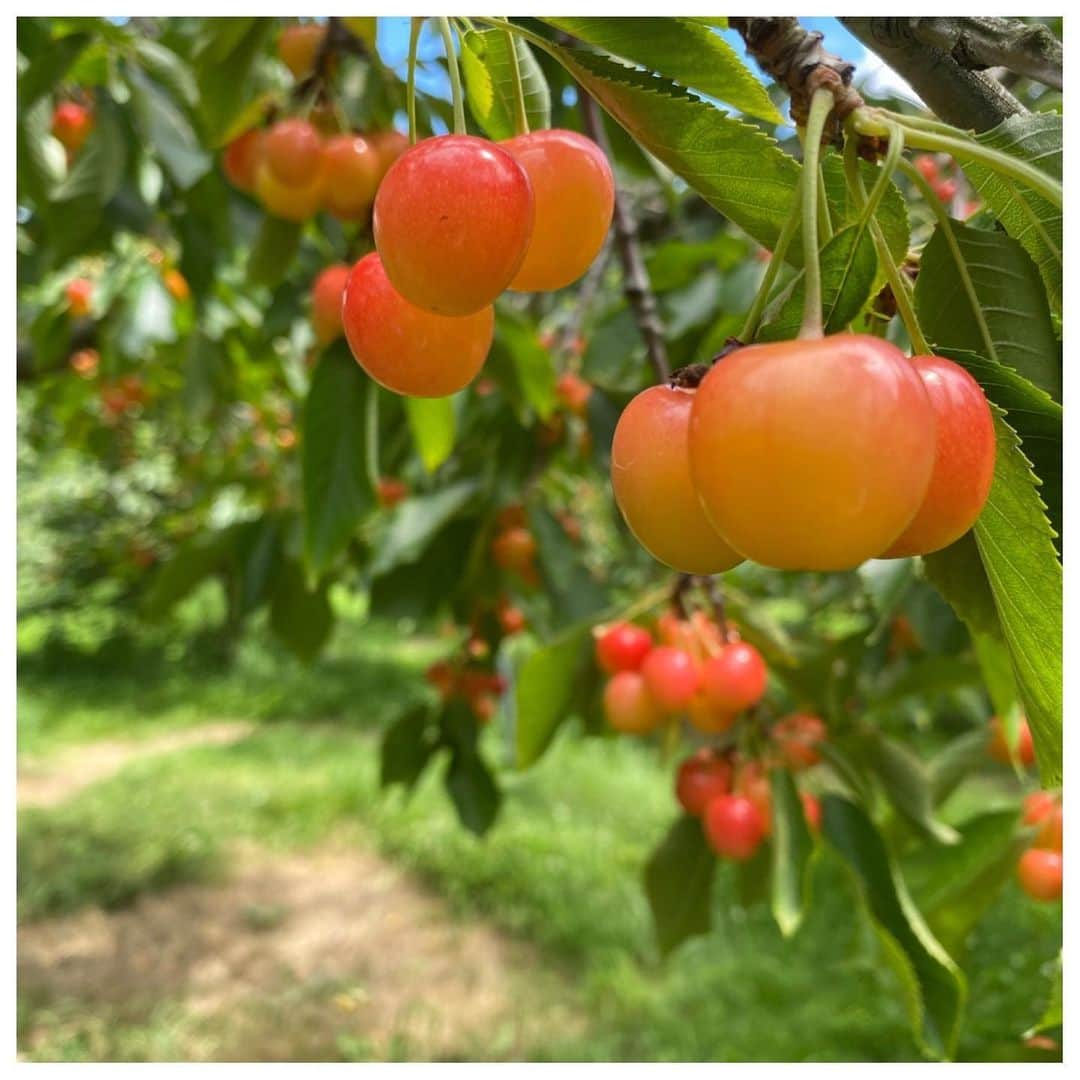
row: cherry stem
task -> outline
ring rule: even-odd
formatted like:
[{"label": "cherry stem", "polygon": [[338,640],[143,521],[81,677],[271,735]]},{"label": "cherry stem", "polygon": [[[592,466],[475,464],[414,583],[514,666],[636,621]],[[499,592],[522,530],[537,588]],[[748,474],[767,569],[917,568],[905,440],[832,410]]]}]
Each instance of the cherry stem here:
[{"label": "cherry stem", "polygon": [[730,638],[730,631],[726,616],[726,609],[725,600],[722,589],[716,578],[707,576],[702,579],[705,586],[707,595],[713,611],[714,619],[719,629],[722,642],[726,645]]},{"label": "cherry stem", "polygon": [[373,490],[377,488],[380,477],[379,458],[378,415],[378,405],[379,385],[372,380],[369,384],[367,398],[365,404],[365,465],[368,478]]},{"label": "cherry stem", "polygon": [[453,125],[454,133],[458,135],[467,134],[464,106],[464,98],[452,29],[448,17],[440,15],[437,20],[445,48],[448,70],[451,84],[453,107]]},{"label": "cherry stem", "polygon": [[529,130],[528,114],[525,101],[524,90],[517,48],[517,40],[509,30],[504,30],[506,38],[514,84],[515,102],[515,131],[516,135],[528,134]]},{"label": "cherry stem", "polygon": [[417,142],[416,100],[416,88],[415,81],[417,62],[418,43],[421,29],[424,21],[422,17],[412,17],[410,21],[410,30],[408,60],[407,85],[406,89],[407,99],[408,130],[410,146]]},{"label": "cherry stem", "polygon": [[798,337],[803,340],[823,338],[822,293],[819,251],[818,212],[819,163],[822,139],[826,122],[835,104],[835,99],[831,91],[822,88],[815,91],[812,97],[806,127],[801,194],[804,255],[804,314]]}]

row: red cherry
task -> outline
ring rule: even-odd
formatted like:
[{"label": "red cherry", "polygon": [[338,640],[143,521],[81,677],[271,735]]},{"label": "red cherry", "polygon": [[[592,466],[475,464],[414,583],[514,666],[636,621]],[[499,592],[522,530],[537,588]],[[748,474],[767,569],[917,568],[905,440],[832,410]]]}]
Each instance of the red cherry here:
[{"label": "red cherry", "polygon": [[508,636],[513,636],[523,631],[527,625],[526,615],[517,606],[506,606],[499,610],[498,617],[503,633]]},{"label": "red cherry", "polygon": [[886,551],[885,558],[931,553],[952,544],[973,526],[987,500],[993,478],[996,450],[993,418],[985,394],[974,378],[961,366],[945,358],[930,356],[915,356],[910,361],[923,381],[937,420],[937,438],[935,460],[928,489],[914,518]]},{"label": "red cherry", "polygon": [[503,569],[520,573],[532,567],[537,551],[537,543],[531,532],[525,527],[517,526],[500,532],[492,541],[492,556],[497,565]]},{"label": "red cherry", "polygon": [[355,135],[337,135],[327,140],[323,149],[324,183],[323,195],[326,209],[341,220],[356,220],[364,217],[372,205],[380,178],[381,164],[378,152],[364,139]]},{"label": "red cherry", "polygon": [[378,255],[370,252],[353,267],[346,286],[343,310],[343,322],[347,339],[355,358],[373,379],[394,392],[419,397],[439,397],[453,394],[468,384],[481,369],[493,339],[494,313],[490,307],[465,318],[448,318],[425,311],[408,302],[390,284]]},{"label": "red cherry", "polygon": [[74,155],[81,147],[94,127],[94,116],[90,109],[76,102],[59,102],[54,111],[52,121],[52,133],[64,146],[70,155]]},{"label": "red cherry", "polygon": [[324,166],[322,137],[308,121],[294,118],[280,121],[272,126],[265,134],[262,145],[262,156],[277,181],[289,187],[307,187],[323,172]]},{"label": "red cherry", "polygon": [[93,283],[85,278],[75,278],[68,282],[65,293],[70,314],[77,317],[88,314],[90,310],[93,292]]},{"label": "red cherry", "polygon": [[761,816],[765,836],[771,835],[772,814],[771,787],[768,770],[763,762],[751,761],[744,764],[739,770],[736,778],[735,793],[743,795],[756,806]]},{"label": "red cherry", "polygon": [[222,164],[227,177],[234,187],[245,192],[254,192],[256,173],[262,150],[262,131],[258,129],[251,129],[231,141],[224,151]]},{"label": "red cherry", "polygon": [[651,697],[639,672],[621,671],[611,677],[605,687],[603,697],[605,715],[610,726],[620,732],[634,734],[647,734],[663,724],[663,714]]},{"label": "red cherry", "polygon": [[286,27],[280,33],[277,45],[279,56],[296,79],[304,78],[313,73],[315,60],[327,32],[327,25],[311,22]]},{"label": "red cherry", "polygon": [[1033,825],[1038,824],[1046,819],[1050,813],[1058,807],[1059,803],[1057,796],[1053,793],[1048,791],[1037,791],[1026,796],[1023,806],[1023,820],[1025,824]]},{"label": "red cherry", "polygon": [[933,183],[938,179],[939,173],[939,168],[936,160],[932,155],[924,154],[916,156],[913,163],[915,167],[928,182]]},{"label": "red cherry", "polygon": [[374,210],[374,240],[390,281],[406,299],[424,309],[446,316],[463,316],[480,312],[507,288],[522,262],[533,227],[533,197],[527,174],[508,153],[486,140],[466,135],[449,135],[427,139],[411,147],[394,163],[379,187]]},{"label": "red cherry", "polygon": [[804,810],[804,815],[809,829],[815,833],[820,832],[822,817],[822,810],[819,800],[813,795],[807,792],[801,792],[800,797]]},{"label": "red cherry", "polygon": [[315,280],[312,289],[311,300],[312,322],[318,342],[324,346],[343,334],[342,309],[344,292],[351,268],[345,264],[335,264],[322,271]]},{"label": "red cherry", "polygon": [[757,649],[745,642],[737,642],[727,646],[706,661],[702,669],[702,687],[706,697],[717,709],[731,713],[739,712],[758,703],[765,693],[767,682],[767,671],[765,663]]},{"label": "red cherry", "polygon": [[952,179],[944,179],[933,185],[934,192],[942,202],[947,203],[951,202],[956,196],[958,188],[957,182]]},{"label": "red cherry", "polygon": [[85,348],[77,351],[70,356],[69,363],[72,368],[81,378],[90,379],[96,375],[100,361],[100,356],[97,350],[90,348]]},{"label": "red cherry", "polygon": [[455,686],[457,675],[453,667],[447,661],[437,661],[430,666],[425,673],[425,678],[427,682],[436,688],[444,699],[450,696]]},{"label": "red cherry", "polygon": [[921,378],[897,347],[870,335],[838,334],[823,339],[752,345],[730,354],[712,367],[695,392],[690,422],[689,453],[693,483],[711,523],[734,549],[764,566],[795,570],[847,570],[881,554],[909,524],[924,499],[932,473],[936,443],[935,415]]},{"label": "red cherry", "polygon": [[1024,852],[1019,861],[1017,871],[1020,884],[1024,891],[1034,899],[1045,902],[1060,901],[1062,894],[1063,872],[1062,856],[1060,852],[1031,848]]},{"label": "red cherry", "polygon": [[379,168],[378,181],[380,182],[394,163],[409,147],[409,141],[406,135],[396,130],[390,130],[365,133],[365,139],[376,151],[379,161]]},{"label": "red cherry", "polygon": [[566,410],[580,417],[585,417],[587,410],[588,402],[592,392],[592,386],[586,381],[576,374],[568,371],[563,373],[557,381],[555,390],[557,398]]},{"label": "red cherry", "polygon": [[753,856],[765,836],[764,820],[760,811],[750,799],[741,795],[722,795],[711,800],[705,808],[704,815],[705,830],[708,841],[717,854],[740,861],[745,861]]},{"label": "red cherry", "polygon": [[773,740],[777,743],[782,757],[789,768],[793,771],[799,771],[818,763],[822,759],[817,746],[826,739],[827,732],[826,725],[819,716],[795,713],[783,718],[774,725],[771,732]]},{"label": "red cherry", "polygon": [[700,685],[700,676],[698,667],[691,655],[684,650],[667,646],[660,646],[653,649],[642,662],[641,671],[650,694],[659,707],[667,713],[681,712],[690,705]]},{"label": "red cherry", "polygon": [[683,761],[678,770],[676,781],[676,795],[685,812],[699,817],[712,799],[731,792],[732,768],[728,761],[708,748],[704,748]]},{"label": "red cherry", "polygon": [[409,486],[401,480],[389,477],[381,477],[375,486],[376,499],[383,508],[391,508],[409,496]]},{"label": "red cherry", "polygon": [[643,662],[654,646],[652,637],[647,630],[632,623],[620,622],[606,628],[596,638],[595,648],[597,664],[605,673],[612,674],[624,670],[639,670]]},{"label": "red cherry", "polygon": [[700,688],[687,707],[687,717],[692,726],[706,734],[720,734],[730,729],[737,720],[737,714],[718,709],[707,697]]},{"label": "red cherry", "polygon": [[[1003,764],[1011,764],[1013,760],[1000,717],[992,717],[990,723],[991,732],[988,750],[991,757]],[[1033,739],[1026,718],[1021,718],[1017,734],[1016,759],[1021,765],[1032,765],[1035,760]]]}]

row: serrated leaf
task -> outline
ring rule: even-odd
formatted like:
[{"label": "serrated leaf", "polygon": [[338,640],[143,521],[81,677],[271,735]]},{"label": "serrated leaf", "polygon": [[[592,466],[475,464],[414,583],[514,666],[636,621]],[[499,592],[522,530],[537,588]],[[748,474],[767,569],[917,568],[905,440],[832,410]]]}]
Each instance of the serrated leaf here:
[{"label": "serrated leaf", "polygon": [[807,824],[803,804],[790,773],[784,769],[774,769],[770,771],[772,822],[772,845],[771,906],[773,915],[782,934],[787,937],[795,933],[801,925],[809,899],[811,857],[814,846]]},{"label": "serrated leaf", "polygon": [[527,120],[530,130],[551,127],[551,110],[550,93],[545,76],[532,51],[523,39],[500,29],[478,30],[464,34],[461,59],[470,111],[484,132],[493,140],[506,139],[516,134],[516,96],[511,39],[516,52],[523,92]]},{"label": "serrated leaf", "polygon": [[313,660],[327,640],[333,627],[333,616],[324,582],[309,590],[302,568],[296,562],[287,562],[277,568],[270,590],[270,625],[276,636],[302,660],[306,662]]},{"label": "serrated leaf", "polygon": [[770,98],[765,87],[724,39],[696,21],[677,17],[636,17],[546,18],[542,20],[605,51],[647,68],[689,89],[695,90],[768,123],[780,125],[785,122]]},{"label": "serrated leaf", "polygon": [[143,139],[156,153],[166,171],[179,188],[186,190],[208,172],[212,164],[210,156],[202,147],[188,119],[161,87],[137,69],[132,68],[129,72],[133,111],[136,125]]},{"label": "serrated leaf", "polygon": [[456,436],[456,416],[453,398],[419,398],[405,397],[404,402],[405,413],[415,447],[426,470],[432,473],[447,460],[453,449]]},{"label": "serrated leaf", "polygon": [[644,883],[660,951],[664,956],[690,937],[707,933],[711,928],[711,892],[718,858],[708,845],[699,819],[685,814],[678,819],[651,855],[644,870]]}]

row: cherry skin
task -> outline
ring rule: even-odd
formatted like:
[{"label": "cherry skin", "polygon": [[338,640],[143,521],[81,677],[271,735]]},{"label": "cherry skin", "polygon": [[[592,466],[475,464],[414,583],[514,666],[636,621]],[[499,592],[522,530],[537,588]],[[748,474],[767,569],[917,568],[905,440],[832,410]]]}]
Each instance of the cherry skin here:
[{"label": "cherry skin", "polygon": [[804,815],[809,829],[815,833],[820,832],[822,817],[822,809],[819,800],[813,795],[807,792],[800,792],[800,799],[803,805]]},{"label": "cherry skin", "polygon": [[81,147],[94,127],[94,117],[92,111],[78,102],[60,102],[54,110],[51,129],[52,133],[70,154],[75,154]]},{"label": "cherry skin", "polygon": [[1023,820],[1025,824],[1034,825],[1044,821],[1054,809],[1058,807],[1059,803],[1058,797],[1050,791],[1036,791],[1025,797],[1023,808]]},{"label": "cherry skin", "polygon": [[498,620],[503,633],[508,636],[513,636],[523,631],[527,625],[527,618],[521,609],[512,605],[501,607],[498,613]]},{"label": "cherry skin", "polygon": [[647,734],[663,724],[663,713],[650,696],[641,673],[629,671],[620,671],[610,678],[604,688],[603,701],[605,716],[610,726],[620,732],[631,734]]},{"label": "cherry skin", "polygon": [[660,708],[669,714],[685,710],[689,706],[700,686],[700,676],[697,664],[689,653],[681,649],[668,646],[658,646],[651,651],[642,663],[641,672],[651,696]]},{"label": "cherry skin", "polygon": [[421,308],[446,316],[468,316],[488,306],[509,285],[522,262],[533,227],[533,195],[526,172],[508,153],[484,139],[463,134],[430,138],[411,147],[392,166],[379,187],[374,210],[374,238],[389,279],[404,297]]},{"label": "cherry skin", "polygon": [[745,763],[738,771],[735,786],[736,793],[743,795],[757,807],[763,823],[764,836],[771,835],[772,820],[771,786],[768,769],[763,762],[755,760]]},{"label": "cherry skin", "polygon": [[916,157],[913,162],[915,167],[928,182],[933,183],[939,178],[939,168],[936,160],[932,155],[922,154]]},{"label": "cherry skin", "polygon": [[602,150],[591,140],[573,131],[550,129],[519,135],[499,144],[517,160],[528,174],[535,200],[535,225],[524,260],[509,286],[516,291],[556,290],[570,284],[584,274],[602,247],[612,220],[615,185],[611,168]]},{"label": "cherry skin", "polygon": [[838,334],[823,339],[752,345],[727,355],[707,373],[696,392],[690,423],[690,460],[694,484],[709,519],[733,548],[760,564],[779,569],[828,571],[850,569],[883,552],[913,519],[928,489],[937,440],[934,412],[921,379],[906,357],[893,345],[870,335]]},{"label": "cherry skin", "polygon": [[65,294],[69,311],[72,316],[84,316],[90,312],[93,290],[93,285],[91,281],[85,278],[75,278],[68,283],[65,289]]},{"label": "cherry skin", "polygon": [[398,479],[390,477],[381,477],[375,487],[376,498],[380,506],[386,509],[390,509],[409,496],[409,488],[407,484]]},{"label": "cherry skin", "polygon": [[651,634],[643,628],[631,623],[619,622],[606,628],[596,637],[595,650],[597,663],[605,673],[610,674],[625,670],[639,670],[643,662],[653,648],[653,640]]},{"label": "cherry skin", "polygon": [[499,533],[492,542],[492,556],[497,565],[503,569],[521,573],[526,571],[532,567],[537,551],[537,543],[531,532],[525,526],[514,526]]},{"label": "cherry skin", "polygon": [[323,139],[313,126],[305,120],[293,118],[280,121],[274,125],[265,133],[262,144],[262,156],[277,181],[289,187],[307,187],[326,169],[323,154]]},{"label": "cherry skin", "polygon": [[446,318],[421,309],[405,300],[390,284],[377,253],[370,253],[357,262],[349,276],[344,298],[343,321],[347,340],[355,358],[375,381],[394,392],[419,397],[440,397],[455,393],[471,382],[483,365],[493,339],[494,313],[490,307],[465,318]]},{"label": "cherry skin", "polygon": [[676,797],[685,811],[694,816],[701,816],[709,802],[716,797],[729,794],[731,790],[732,768],[729,762],[707,747],[682,762],[678,770],[676,780]]},{"label": "cherry skin", "polygon": [[1035,900],[1050,902],[1060,900],[1062,895],[1063,871],[1063,862],[1061,853],[1037,848],[1031,848],[1024,852],[1019,861],[1017,871],[1020,884],[1024,891]]},{"label": "cherry skin", "polygon": [[326,25],[310,22],[290,26],[284,29],[279,36],[277,46],[279,56],[296,79],[304,78],[313,72],[315,60],[327,31]]},{"label": "cherry skin", "polygon": [[322,205],[323,191],[323,178],[321,170],[310,184],[300,187],[287,185],[278,180],[261,155],[256,169],[255,192],[259,200],[267,211],[280,218],[298,223],[306,221],[315,216]]},{"label": "cherry skin", "polygon": [[344,292],[351,268],[345,264],[334,264],[322,271],[314,281],[311,294],[311,317],[317,340],[322,345],[328,344],[343,334],[342,309]]},{"label": "cherry skin", "polygon": [[737,718],[737,714],[719,709],[710,701],[700,688],[686,707],[687,716],[690,723],[693,727],[705,734],[720,734],[730,729],[734,724]]},{"label": "cherry skin", "polygon": [[973,526],[987,500],[993,478],[996,446],[993,418],[984,392],[974,378],[961,366],[945,358],[930,356],[916,356],[910,360],[924,384],[937,419],[936,455],[928,489],[914,518],[885,552],[885,557],[898,557],[931,553],[952,544]]},{"label": "cherry skin", "polygon": [[705,696],[717,709],[731,713],[739,712],[756,704],[764,695],[767,683],[767,668],[757,648],[745,642],[736,642],[723,647],[721,651],[707,660],[702,669],[702,686]]},{"label": "cherry skin", "polygon": [[[988,752],[993,759],[1008,766],[1013,760],[1000,717],[995,716],[990,721],[991,731]],[[1016,749],[1016,760],[1023,765],[1031,765],[1035,762],[1034,745],[1027,719],[1022,719],[1019,725]]]},{"label": "cherry skin", "polygon": [[793,771],[801,771],[820,762],[821,756],[818,745],[825,740],[827,733],[826,725],[820,717],[810,714],[795,713],[783,718],[773,726],[771,734],[778,747],[785,764]]},{"label": "cherry skin", "polygon": [[239,190],[250,193],[255,189],[256,173],[262,150],[262,131],[258,129],[251,129],[231,141],[225,149],[222,164],[227,177],[232,185]]},{"label": "cherry skin", "polygon": [[691,477],[688,432],[696,391],[655,385],[635,396],[625,408],[615,428],[611,456],[611,477],[615,499],[627,524],[639,543],[657,560],[683,573],[710,574],[726,571],[743,560],[713,528],[706,517]]},{"label": "cherry skin", "polygon": [[764,820],[758,807],[746,796],[728,794],[710,800],[704,811],[704,821],[706,836],[710,845],[717,854],[740,861],[748,860],[753,856],[765,836]]},{"label": "cherry skin", "polygon": [[323,151],[325,176],[324,203],[327,210],[340,220],[357,220],[364,217],[372,205],[379,181],[381,165],[378,153],[365,139],[354,135],[339,135],[326,140]]},{"label": "cherry skin", "polygon": [[69,363],[73,370],[81,377],[85,379],[92,379],[97,373],[100,361],[100,356],[97,350],[90,348],[85,348],[77,351],[70,356]]},{"label": "cherry skin", "polygon": [[409,141],[406,135],[394,129],[366,133],[365,138],[368,143],[376,152],[379,162],[378,182],[380,183],[390,168],[396,161],[409,147]]},{"label": "cherry skin", "polygon": [[587,410],[588,402],[592,392],[592,386],[578,375],[569,371],[563,373],[556,382],[555,392],[558,399],[566,410],[580,417],[585,417]]}]

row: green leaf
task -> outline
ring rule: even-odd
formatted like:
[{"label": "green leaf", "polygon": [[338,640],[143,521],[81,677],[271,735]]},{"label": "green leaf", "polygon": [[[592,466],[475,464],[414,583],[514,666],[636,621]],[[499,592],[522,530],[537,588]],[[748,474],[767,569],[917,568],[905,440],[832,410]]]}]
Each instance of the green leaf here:
[{"label": "green leaf", "polygon": [[966,688],[978,688],[980,684],[980,669],[973,661],[966,657],[954,654],[930,654],[914,659],[907,668],[892,672],[892,677],[871,697],[866,710],[867,715],[887,713],[911,697],[927,698],[936,694],[947,693]]},{"label": "green leaf", "polygon": [[275,20],[251,17],[247,18],[221,18],[208,21],[209,34],[196,58],[200,110],[211,146],[220,146],[237,133],[233,129],[237,120],[258,96],[254,73],[270,36],[275,32]]},{"label": "green leaf", "polygon": [[[510,35],[501,28],[467,32],[464,36],[461,60],[470,111],[484,132],[493,140],[506,139],[516,134],[515,80]],[[551,127],[551,114],[550,92],[542,70],[528,44],[517,35],[512,36],[522,83],[527,118],[530,130]]]},{"label": "green leaf", "polygon": [[433,472],[446,461],[453,449],[456,436],[456,417],[453,398],[421,398],[405,397],[404,404],[407,421],[418,453],[427,472]]},{"label": "green leaf", "polygon": [[724,39],[695,21],[670,17],[634,17],[548,18],[544,21],[594,46],[653,71],[676,83],[725,103],[751,116],[779,126],[785,122],[770,98],[765,87]]},{"label": "green leaf", "polygon": [[212,158],[202,147],[186,116],[181,112],[163,89],[137,69],[129,70],[129,78],[135,122],[143,140],[154,149],[164,168],[178,187],[185,190],[195,184],[212,167]]},{"label": "green leaf", "polygon": [[242,614],[246,614],[258,608],[269,594],[278,572],[282,557],[281,521],[276,517],[269,515],[262,519],[251,523],[241,536],[238,545],[238,554],[241,564],[238,601],[237,606]]},{"label": "green leaf", "polygon": [[328,639],[333,626],[333,616],[327,593],[327,583],[323,582],[312,590],[308,588],[302,568],[295,562],[286,562],[278,568],[271,586],[270,625],[277,637],[305,662],[313,660]]},{"label": "green leaf", "polygon": [[927,772],[934,804],[939,806],[964,781],[987,762],[988,730],[977,729],[965,733],[953,739],[927,763]]},{"label": "green leaf", "polygon": [[263,217],[255,243],[250,254],[247,266],[248,280],[253,284],[275,287],[284,279],[299,247],[303,226],[268,214]]},{"label": "green leaf", "polygon": [[[965,159],[961,153],[957,158],[966,175],[1008,233],[1022,244],[1039,269],[1053,310],[1060,315],[1062,308],[1062,211],[1030,188],[1002,176],[980,163]],[[1029,162],[1058,180],[1062,179],[1062,117],[1054,113],[1025,113],[1011,117],[990,131],[976,136],[978,142]]]},{"label": "green leaf", "polygon": [[[969,351],[1011,368],[1056,398],[1061,398],[1061,354],[1037,268],[1019,242],[1002,233],[983,231],[955,222],[950,227],[963,263],[958,266],[947,237],[938,226],[922,254],[915,293],[918,317],[927,336],[935,345]],[[964,275],[971,280],[969,290]]]},{"label": "green leaf", "polygon": [[124,356],[134,361],[143,361],[156,344],[173,342],[178,338],[174,320],[174,302],[158,274],[149,272],[134,282],[124,299],[113,329],[115,345]]},{"label": "green leaf", "polygon": [[1059,1030],[1063,1028],[1063,972],[1062,957],[1059,955],[1054,966],[1049,997],[1041,1018],[1024,1035],[1025,1039],[1041,1032]]},{"label": "green leaf", "polygon": [[172,558],[157,570],[144,597],[143,607],[147,618],[154,620],[162,618],[176,604],[207,578],[223,568],[238,539],[238,529],[233,527],[222,531],[197,534],[178,547]]},{"label": "green leaf", "polygon": [[59,84],[68,70],[91,41],[91,35],[77,33],[66,35],[50,42],[30,63],[17,79],[17,96],[20,113],[30,108],[33,104]]},{"label": "green leaf", "polygon": [[644,883],[660,951],[665,956],[688,938],[710,932],[711,926],[711,892],[718,859],[707,843],[700,819],[685,814],[676,821],[667,835],[653,851],[644,869]]},{"label": "green leaf", "polygon": [[529,523],[537,542],[540,569],[543,577],[546,592],[551,602],[555,619],[561,624],[576,622],[599,611],[607,605],[608,597],[584,564],[582,545],[573,543],[562,526],[544,506],[536,504],[529,507]]},{"label": "green leaf", "polygon": [[505,309],[500,308],[494,343],[486,368],[498,381],[513,403],[516,411],[524,424],[531,420],[530,409],[541,419],[546,419],[554,412],[557,402],[555,391],[556,376],[550,353],[539,343],[534,329]]},{"label": "green leaf", "polygon": [[803,805],[790,773],[783,769],[773,769],[770,774],[772,818],[772,845],[771,906],[774,917],[783,935],[788,938],[798,930],[809,902],[811,856],[814,846],[807,824]]},{"label": "green leaf", "polygon": [[384,788],[399,784],[410,790],[416,783],[437,747],[435,740],[431,738],[433,727],[430,706],[420,705],[398,717],[386,730],[381,741],[380,754],[380,785]]},{"label": "green leaf", "polygon": [[476,749],[457,744],[453,749],[445,778],[445,783],[461,822],[468,830],[479,836],[487,832],[497,817],[501,799],[500,791],[490,770]]},{"label": "green leaf", "polygon": [[868,638],[868,644],[875,644],[891,627],[896,612],[915,580],[915,559],[889,559],[885,560],[870,560],[860,566],[856,571],[879,619]]},{"label": "green leaf", "polygon": [[309,567],[320,575],[347,545],[360,519],[373,503],[373,494],[364,465],[365,442],[364,433],[366,411],[364,407],[366,379],[343,342],[338,342],[324,353],[317,365],[304,407],[302,465],[304,500],[305,549]]},{"label": "green leaf", "polygon": [[188,108],[194,108],[198,103],[198,88],[192,71],[181,57],[170,49],[149,38],[139,35],[134,38],[135,52],[141,64],[151,77],[166,88]]},{"label": "green leaf", "polygon": [[127,159],[127,143],[114,106],[103,101],[98,109],[95,126],[68,173],[51,193],[52,203],[68,203],[91,195],[99,207],[103,206],[115,196],[123,180]]},{"label": "green leaf", "polygon": [[954,1056],[967,994],[966,981],[963,974],[932,933],[911,898],[904,881],[872,821],[855,804],[832,794],[823,799],[823,835],[850,866],[858,884],[860,897],[883,946],[904,987],[912,1029],[919,1046],[934,1057],[948,1059]]}]

